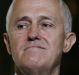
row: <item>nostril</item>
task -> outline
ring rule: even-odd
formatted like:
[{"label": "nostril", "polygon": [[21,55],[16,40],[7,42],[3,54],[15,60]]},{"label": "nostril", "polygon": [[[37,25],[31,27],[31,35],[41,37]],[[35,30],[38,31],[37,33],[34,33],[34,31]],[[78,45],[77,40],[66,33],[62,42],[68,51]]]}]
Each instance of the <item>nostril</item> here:
[{"label": "nostril", "polygon": [[28,37],[28,41],[32,41],[39,40],[39,38],[37,37]]}]

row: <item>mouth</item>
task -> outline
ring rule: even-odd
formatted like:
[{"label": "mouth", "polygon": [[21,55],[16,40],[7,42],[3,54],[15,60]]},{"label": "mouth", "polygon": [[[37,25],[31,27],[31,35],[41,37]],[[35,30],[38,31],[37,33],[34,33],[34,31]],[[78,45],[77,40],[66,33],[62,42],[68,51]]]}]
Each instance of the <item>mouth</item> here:
[{"label": "mouth", "polygon": [[25,49],[27,50],[31,48],[36,48],[43,49],[47,49],[45,47],[39,46],[30,46]]}]

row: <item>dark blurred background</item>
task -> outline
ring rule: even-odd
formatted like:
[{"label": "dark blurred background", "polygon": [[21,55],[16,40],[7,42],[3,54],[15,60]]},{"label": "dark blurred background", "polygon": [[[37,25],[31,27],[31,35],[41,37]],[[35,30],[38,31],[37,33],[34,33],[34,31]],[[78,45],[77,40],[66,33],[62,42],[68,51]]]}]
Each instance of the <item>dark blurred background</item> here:
[{"label": "dark blurred background", "polygon": [[[64,0],[67,4],[68,5],[72,15],[73,19],[73,24],[72,31],[76,33],[77,39],[77,41],[69,53],[65,54],[63,54],[63,56],[61,66],[61,75],[79,75],[79,0]],[[0,0],[0,75],[13,75],[14,69],[13,71],[14,67],[13,62],[11,56],[9,55],[8,54],[6,50],[5,44],[3,42],[3,32],[5,32],[5,19],[8,8],[12,0]]]}]

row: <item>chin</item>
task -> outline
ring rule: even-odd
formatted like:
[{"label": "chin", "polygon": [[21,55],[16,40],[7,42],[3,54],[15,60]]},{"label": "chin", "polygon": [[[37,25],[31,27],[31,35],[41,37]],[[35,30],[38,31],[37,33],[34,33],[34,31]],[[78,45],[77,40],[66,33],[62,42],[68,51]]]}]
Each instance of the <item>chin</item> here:
[{"label": "chin", "polygon": [[25,57],[25,60],[24,58],[22,62],[21,60],[21,66],[23,66],[25,68],[33,69],[37,69],[43,66],[43,61],[45,61],[37,56],[31,56],[33,57],[29,56],[29,57]]},{"label": "chin", "polygon": [[20,56],[22,57],[18,59],[21,60],[18,62],[21,62],[22,66],[32,68],[38,68],[42,66],[43,66],[45,60],[44,60],[46,56],[45,57],[46,54],[40,50],[29,50],[25,52]]}]

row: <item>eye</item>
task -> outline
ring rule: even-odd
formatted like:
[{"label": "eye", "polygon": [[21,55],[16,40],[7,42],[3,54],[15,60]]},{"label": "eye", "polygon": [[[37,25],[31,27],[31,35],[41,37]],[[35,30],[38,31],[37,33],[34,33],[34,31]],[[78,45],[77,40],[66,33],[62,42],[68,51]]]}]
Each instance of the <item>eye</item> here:
[{"label": "eye", "polygon": [[42,23],[42,27],[47,27],[48,28],[53,27],[53,24],[51,23]]},{"label": "eye", "polygon": [[18,24],[17,27],[19,30],[27,28],[27,26],[22,24]]},{"label": "eye", "polygon": [[19,22],[17,25],[17,29],[19,30],[26,29],[29,27],[29,23],[27,23]]}]

